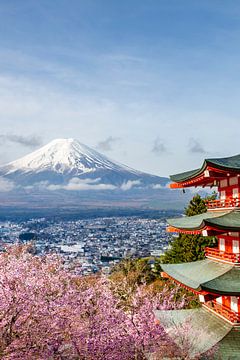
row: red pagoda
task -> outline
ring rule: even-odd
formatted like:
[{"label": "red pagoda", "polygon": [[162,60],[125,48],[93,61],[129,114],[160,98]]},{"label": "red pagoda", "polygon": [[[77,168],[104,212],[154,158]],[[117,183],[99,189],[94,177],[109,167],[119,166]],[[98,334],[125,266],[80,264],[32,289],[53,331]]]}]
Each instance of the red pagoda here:
[{"label": "red pagoda", "polygon": [[198,295],[203,307],[197,309],[168,311],[167,312],[157,311],[156,313],[160,321],[164,323],[166,327],[170,327],[170,317],[176,323],[183,323],[190,319],[193,331],[203,329],[206,335],[205,339],[199,338],[196,345],[196,353],[204,353],[217,344],[219,349],[220,359],[240,359],[240,155],[231,157],[215,159],[206,159],[201,168],[171,176],[170,188],[185,188],[194,186],[209,187],[217,187],[219,194],[219,199],[209,201],[207,205],[208,209],[206,213],[194,216],[169,219],[168,231],[177,233],[198,234],[205,236],[216,236],[219,245],[215,248],[205,248],[205,260],[187,263],[175,264],[163,264],[162,268],[165,275]]}]

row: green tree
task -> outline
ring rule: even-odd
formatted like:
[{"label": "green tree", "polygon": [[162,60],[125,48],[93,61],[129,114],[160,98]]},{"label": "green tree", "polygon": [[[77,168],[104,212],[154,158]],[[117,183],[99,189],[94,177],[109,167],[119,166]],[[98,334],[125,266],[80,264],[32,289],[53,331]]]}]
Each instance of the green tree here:
[{"label": "green tree", "polygon": [[199,214],[201,214],[207,211],[206,201],[211,200],[215,200],[217,196],[217,194],[216,192],[212,192],[214,193],[210,195],[204,198],[203,198],[198,194],[195,195],[190,201],[188,205],[185,209],[185,215],[188,216],[193,216]]},{"label": "green tree", "polygon": [[161,271],[160,260],[156,258],[145,257],[147,258],[142,258],[136,259],[128,258],[124,259],[113,267],[111,270],[111,278],[122,277],[126,279],[129,283],[133,285],[148,284],[152,283],[155,279],[159,277]]},{"label": "green tree", "polygon": [[[204,259],[204,251],[205,247],[215,247],[217,241],[215,237],[204,237],[201,235],[180,234],[176,237],[173,237],[170,249],[163,255],[161,259],[162,263],[177,263],[194,261]],[[213,194],[204,198],[197,194],[193,198],[185,210],[185,216],[192,216],[206,212],[207,209],[206,204],[206,200],[212,200],[216,198],[216,193]]]}]

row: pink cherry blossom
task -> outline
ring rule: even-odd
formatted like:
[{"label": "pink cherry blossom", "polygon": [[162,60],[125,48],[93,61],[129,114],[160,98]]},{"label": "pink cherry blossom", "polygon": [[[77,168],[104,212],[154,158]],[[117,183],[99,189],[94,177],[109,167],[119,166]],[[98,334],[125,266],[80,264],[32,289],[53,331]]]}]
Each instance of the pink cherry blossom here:
[{"label": "pink cherry blossom", "polygon": [[[100,276],[93,279],[76,276],[73,272],[65,270],[61,259],[53,255],[42,257],[32,255],[25,247],[13,246],[6,249],[6,253],[0,253],[0,357],[8,360],[26,360],[33,359],[42,360],[51,359],[122,360],[146,359],[146,355],[167,344],[171,344],[159,322],[155,320],[154,312],[155,308],[166,309],[177,307],[174,298],[174,290],[166,297],[164,291],[155,296],[149,296],[141,286],[130,297],[130,302],[124,304],[123,300],[115,290],[113,285],[109,279]],[[183,305],[180,300],[178,307]]]}]

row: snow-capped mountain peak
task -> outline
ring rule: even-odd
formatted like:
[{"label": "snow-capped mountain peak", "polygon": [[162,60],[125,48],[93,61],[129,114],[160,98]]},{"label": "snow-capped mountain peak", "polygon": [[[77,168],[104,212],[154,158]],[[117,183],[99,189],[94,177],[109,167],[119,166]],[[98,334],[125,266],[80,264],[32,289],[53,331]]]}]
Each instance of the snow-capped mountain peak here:
[{"label": "snow-capped mountain peak", "polygon": [[[31,187],[37,184],[48,184],[48,189],[58,189],[62,186],[63,189],[76,188],[107,189],[129,189],[133,187],[164,185],[168,182],[168,179],[148,174],[138,171],[116,162],[74,139],[56,139],[37,150],[17,160],[11,162],[0,168],[0,176],[12,181],[20,186]],[[83,183],[88,184],[86,187]]]},{"label": "snow-capped mountain peak", "polygon": [[[62,173],[74,171],[79,173],[84,173],[94,171],[98,168],[114,169],[118,170],[121,166],[111,161],[106,157],[94,150],[76,140],[71,138],[66,139],[56,139],[39,149],[21,158],[6,165],[9,169],[8,174],[19,170],[27,172],[32,171],[38,172],[45,170],[51,170],[58,173]],[[128,167],[122,166],[126,170]],[[131,171],[136,172],[132,168]]]}]

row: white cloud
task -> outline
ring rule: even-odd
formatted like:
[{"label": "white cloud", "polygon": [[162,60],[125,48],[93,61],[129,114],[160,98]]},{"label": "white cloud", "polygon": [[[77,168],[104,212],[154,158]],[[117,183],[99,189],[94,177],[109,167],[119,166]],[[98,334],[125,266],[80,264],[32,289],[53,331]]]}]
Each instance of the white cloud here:
[{"label": "white cloud", "polygon": [[164,186],[160,184],[156,184],[152,185],[152,189],[164,189],[169,188],[169,186],[170,182],[165,185]]},{"label": "white cloud", "polygon": [[100,183],[98,182],[102,179],[99,178],[95,179],[84,179],[72,178],[68,183],[67,185],[54,185],[54,184],[47,186],[47,189],[52,191],[57,190],[67,190],[72,191],[85,190],[112,190],[116,189],[116,186],[109,184]]},{"label": "white cloud", "polygon": [[132,180],[134,181],[129,180],[128,181],[123,183],[120,188],[124,191],[129,190],[133,187],[137,185],[140,185],[141,183],[141,181],[139,180]]},{"label": "white cloud", "polygon": [[[124,152],[118,147],[112,147],[112,157],[118,161],[136,169],[157,174],[161,176],[179,172],[200,166],[205,148],[209,151],[210,157],[231,155],[238,152],[239,110],[236,105],[239,92],[237,84],[234,88],[225,76],[219,78],[218,73],[212,74],[206,91],[206,81],[201,72],[186,68],[182,73],[182,66],[172,67],[166,61],[143,54],[139,59],[134,51],[126,50],[125,54],[110,52],[110,54],[85,54],[86,63],[91,64],[90,70],[77,65],[78,61],[64,63],[53,59],[41,57],[37,53],[32,56],[24,52],[9,50],[3,48],[0,52],[0,111],[1,133],[10,135],[13,130],[17,134],[39,134],[45,142],[55,137],[75,137],[90,146],[100,143],[111,133],[123,139]],[[19,145],[14,146],[6,144],[3,151],[7,153],[8,161],[25,154],[27,149]],[[164,153],[159,164],[151,150],[153,134],[157,135],[160,130],[164,140],[156,143],[155,149],[159,153]],[[186,153],[186,146],[190,138],[196,139],[196,127],[192,124],[200,124],[197,128],[197,135],[201,142],[191,144],[191,151]],[[213,144],[212,135],[218,129],[218,144]],[[102,145],[108,150],[112,145],[107,142]],[[164,152],[165,142],[169,151]],[[214,88],[217,79],[218,89]],[[227,93],[228,87],[234,90]],[[218,101],[224,97],[224,103]],[[185,59],[184,53],[180,60]],[[202,140],[204,145],[203,150],[201,145]],[[74,58],[74,54],[67,58]]]},{"label": "white cloud", "polygon": [[36,183],[35,183],[32,185],[24,186],[24,189],[27,190],[31,190],[35,189],[42,190],[46,190],[49,185],[49,182],[47,181],[41,181]]},{"label": "white cloud", "polygon": [[2,177],[0,177],[0,192],[8,192],[14,189],[15,186],[13,182],[10,181],[5,179]]},{"label": "white cloud", "polygon": [[120,187],[118,187],[112,184],[109,184],[101,183],[101,178],[93,179],[85,179],[73,178],[65,185],[59,184],[52,184],[44,183],[34,184],[39,186],[40,184],[41,188],[46,187],[44,188],[51,191],[62,190],[76,191],[99,190],[115,190],[119,189],[125,191],[132,189],[133,187],[141,184],[141,180],[129,180],[125,182],[124,181]]},{"label": "white cloud", "polygon": [[166,188],[164,187],[160,184],[155,184],[151,187],[154,189],[159,189]]},{"label": "white cloud", "polygon": [[74,184],[80,184],[78,183],[85,184],[95,184],[100,182],[101,180],[101,178],[91,179],[85,178],[87,179],[80,179],[76,177],[74,178],[72,178],[69,182],[69,183]]}]

